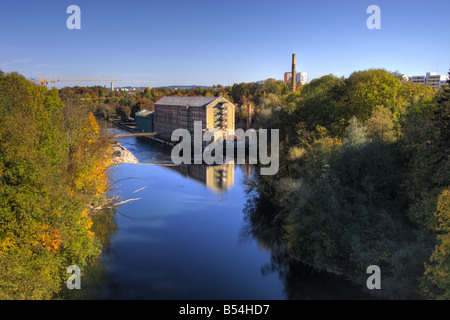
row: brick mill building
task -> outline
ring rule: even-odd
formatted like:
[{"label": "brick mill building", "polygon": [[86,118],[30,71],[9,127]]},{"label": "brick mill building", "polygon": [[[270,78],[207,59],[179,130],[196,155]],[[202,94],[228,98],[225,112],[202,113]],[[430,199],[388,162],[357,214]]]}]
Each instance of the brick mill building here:
[{"label": "brick mill building", "polygon": [[194,121],[202,121],[202,130],[211,129],[216,129],[221,130],[224,135],[227,129],[235,130],[235,106],[229,101],[222,97],[163,97],[154,104],[154,131],[161,137],[165,139],[170,140],[173,131],[180,128],[186,129],[192,133],[194,130]]}]

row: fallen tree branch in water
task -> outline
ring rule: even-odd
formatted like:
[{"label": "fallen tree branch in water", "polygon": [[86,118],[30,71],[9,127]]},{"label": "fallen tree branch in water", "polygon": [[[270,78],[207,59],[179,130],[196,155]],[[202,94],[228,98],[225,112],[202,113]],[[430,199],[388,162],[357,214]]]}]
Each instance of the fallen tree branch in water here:
[{"label": "fallen tree branch in water", "polygon": [[119,198],[119,196],[115,196],[113,197],[109,197],[105,202],[100,205],[95,207],[91,205],[87,207],[93,212],[103,209],[110,209],[114,207],[118,206],[122,204],[128,203],[139,200],[142,198],[128,199],[123,201],[117,202],[117,201]]},{"label": "fallen tree branch in water", "polygon": [[148,187],[146,186],[143,187],[134,191],[133,193],[136,193]]},{"label": "fallen tree branch in water", "polygon": [[134,199],[129,199],[116,203],[112,204],[112,206],[116,206],[127,203],[139,200],[142,198],[136,198]]}]

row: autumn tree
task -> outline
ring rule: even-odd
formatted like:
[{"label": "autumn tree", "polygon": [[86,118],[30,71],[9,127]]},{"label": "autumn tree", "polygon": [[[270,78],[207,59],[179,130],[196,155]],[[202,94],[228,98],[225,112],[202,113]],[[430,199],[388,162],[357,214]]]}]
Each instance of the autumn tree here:
[{"label": "autumn tree", "polygon": [[68,112],[60,98],[58,90],[32,84],[17,73],[9,73],[0,77],[0,299],[50,299],[58,292],[66,277],[65,269],[72,264],[85,265],[100,253],[100,243],[91,230],[92,224],[89,207],[106,188],[107,182],[105,171],[107,165],[108,151],[102,141],[96,122],[87,109],[80,108],[76,113],[73,103],[67,105],[74,112]]}]

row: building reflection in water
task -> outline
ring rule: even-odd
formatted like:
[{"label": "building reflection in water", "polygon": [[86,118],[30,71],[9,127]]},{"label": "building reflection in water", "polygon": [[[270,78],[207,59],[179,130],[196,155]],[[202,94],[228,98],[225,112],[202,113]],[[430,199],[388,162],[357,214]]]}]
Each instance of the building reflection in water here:
[{"label": "building reflection in water", "polygon": [[235,163],[226,163],[222,165],[186,165],[172,166],[166,167],[175,171],[188,178],[200,182],[210,189],[217,193],[222,193],[231,188],[234,184],[234,177]]}]

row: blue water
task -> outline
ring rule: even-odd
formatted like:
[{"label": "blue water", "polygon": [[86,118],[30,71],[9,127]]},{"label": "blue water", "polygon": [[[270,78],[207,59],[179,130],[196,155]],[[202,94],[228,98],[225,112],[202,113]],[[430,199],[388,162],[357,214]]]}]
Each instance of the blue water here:
[{"label": "blue water", "polygon": [[[306,267],[291,262],[285,265],[281,262],[271,268],[273,255],[271,245],[260,239],[241,235],[248,224],[245,220],[243,211],[248,198],[245,192],[244,180],[248,168],[244,166],[219,167],[213,170],[207,167],[198,167],[193,171],[155,165],[122,164],[111,169],[111,179],[115,188],[110,194],[119,196],[121,201],[134,200],[118,206],[115,218],[117,229],[111,236],[110,243],[105,249],[101,259],[102,274],[99,293],[95,299],[325,299],[360,298],[360,291],[341,278],[322,273],[317,273]],[[140,161],[147,164],[169,162],[170,151],[148,142],[145,138],[127,138],[120,141],[122,145],[135,154]]]}]

